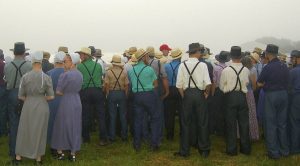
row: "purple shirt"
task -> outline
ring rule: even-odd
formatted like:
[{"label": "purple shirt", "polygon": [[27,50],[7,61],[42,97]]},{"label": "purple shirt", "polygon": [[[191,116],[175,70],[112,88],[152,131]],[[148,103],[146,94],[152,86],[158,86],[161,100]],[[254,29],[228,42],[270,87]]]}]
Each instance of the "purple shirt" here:
[{"label": "purple shirt", "polygon": [[2,59],[1,61],[0,59],[0,86],[4,86],[5,84],[5,82],[3,78],[4,76],[4,68],[5,64]]},{"label": "purple shirt", "polygon": [[228,66],[224,63],[218,63],[217,65],[216,63],[213,69],[213,82],[215,83],[216,87],[220,87],[219,86],[221,74],[223,70],[224,69]]}]

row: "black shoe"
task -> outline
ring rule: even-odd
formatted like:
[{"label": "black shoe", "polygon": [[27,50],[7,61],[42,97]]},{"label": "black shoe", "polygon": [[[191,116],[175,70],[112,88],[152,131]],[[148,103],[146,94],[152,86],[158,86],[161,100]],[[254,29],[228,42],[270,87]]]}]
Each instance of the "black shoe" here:
[{"label": "black shoe", "polygon": [[134,145],[134,149],[136,152],[140,152],[141,151],[141,147],[139,146]]},{"label": "black shoe", "polygon": [[239,152],[245,155],[249,156],[251,153],[250,151],[244,151],[242,150]]},{"label": "black shoe", "polygon": [[269,153],[268,157],[269,159],[276,160],[280,159],[280,156],[278,156],[270,155]]},{"label": "black shoe", "polygon": [[174,155],[176,157],[181,157],[186,158],[190,155],[185,154],[181,154],[180,152],[175,152]]},{"label": "black shoe", "polygon": [[76,156],[74,155],[70,155],[69,158],[70,161],[72,162],[76,162]]},{"label": "black shoe", "polygon": [[22,160],[13,159],[11,163],[12,163],[13,166],[17,166],[21,164],[22,162]]},{"label": "black shoe", "polygon": [[210,151],[208,150],[204,150],[206,151],[200,151],[201,156],[205,158],[209,158],[208,157],[210,153]]},{"label": "black shoe", "polygon": [[237,152],[227,152],[225,153],[229,156],[237,156]]},{"label": "black shoe", "polygon": [[59,154],[58,152],[57,157],[56,159],[59,160],[65,160],[65,154],[63,153]]},{"label": "black shoe", "polygon": [[155,152],[159,151],[159,146],[151,146],[150,149],[151,152]]},{"label": "black shoe", "polygon": [[41,161],[35,161],[35,165],[39,166],[43,165],[43,162]]}]

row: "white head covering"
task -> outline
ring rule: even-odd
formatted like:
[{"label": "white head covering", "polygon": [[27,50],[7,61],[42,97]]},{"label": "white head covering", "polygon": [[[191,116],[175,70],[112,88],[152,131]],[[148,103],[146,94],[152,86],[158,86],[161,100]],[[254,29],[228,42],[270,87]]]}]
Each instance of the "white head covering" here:
[{"label": "white head covering", "polygon": [[54,61],[54,63],[63,63],[64,59],[64,58],[66,55],[64,52],[60,51],[59,52],[55,54]]},{"label": "white head covering", "polygon": [[42,63],[43,57],[43,52],[41,51],[36,51],[38,52],[33,52],[35,53],[31,54],[31,62],[34,63]]},{"label": "white head covering", "polygon": [[80,63],[80,55],[77,53],[70,53],[70,56],[73,64],[75,64],[75,65]]}]

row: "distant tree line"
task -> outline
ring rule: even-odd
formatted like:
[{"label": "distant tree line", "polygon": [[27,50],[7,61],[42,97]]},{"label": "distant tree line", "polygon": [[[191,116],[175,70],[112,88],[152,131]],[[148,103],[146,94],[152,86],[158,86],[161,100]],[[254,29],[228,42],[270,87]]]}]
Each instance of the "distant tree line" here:
[{"label": "distant tree line", "polygon": [[289,53],[293,50],[299,50],[300,48],[300,41],[293,41],[289,39],[283,39],[285,38],[280,39],[273,37],[264,37],[260,38],[255,40],[255,41],[260,43],[267,44],[273,43],[274,44],[278,45],[282,51],[286,52],[284,53]]}]

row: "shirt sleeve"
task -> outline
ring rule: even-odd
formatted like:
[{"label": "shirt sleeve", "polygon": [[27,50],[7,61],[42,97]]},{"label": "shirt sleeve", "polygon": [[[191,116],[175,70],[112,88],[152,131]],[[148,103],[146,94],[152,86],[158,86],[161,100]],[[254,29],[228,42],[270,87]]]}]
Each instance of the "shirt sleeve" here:
[{"label": "shirt sleeve", "polygon": [[110,72],[108,71],[107,70],[105,77],[104,78],[104,82],[107,84],[109,84],[109,76]]},{"label": "shirt sleeve", "polygon": [[204,88],[209,85],[211,84],[211,79],[209,73],[209,71],[207,65],[204,64],[203,67],[203,76],[204,80],[203,78],[204,82],[203,81],[204,84]]},{"label": "shirt sleeve", "polygon": [[184,85],[183,74],[184,76],[182,65],[181,63],[178,69],[178,72],[176,86],[178,88],[184,88],[183,85]]},{"label": "shirt sleeve", "polygon": [[126,71],[123,71],[124,73],[125,82],[124,80],[126,86],[127,84],[128,86],[129,82],[128,76]]},{"label": "shirt sleeve", "polygon": [[25,82],[26,75],[25,75],[21,78],[20,82],[18,96],[21,97],[26,97],[25,86],[26,83]]},{"label": "shirt sleeve", "polygon": [[57,86],[56,91],[64,93],[63,92],[68,83],[67,78],[67,73],[64,73],[60,75]]},{"label": "shirt sleeve", "polygon": [[52,80],[49,76],[45,77],[47,78],[46,81],[46,96],[54,96],[54,92],[53,87]]},{"label": "shirt sleeve", "polygon": [[267,67],[268,66],[264,67],[257,81],[259,83],[264,83],[266,80],[267,71]]},{"label": "shirt sleeve", "polygon": [[219,86],[220,90],[223,92],[225,92],[225,85],[227,84],[226,79],[226,69],[224,69],[221,73],[220,81]]}]

